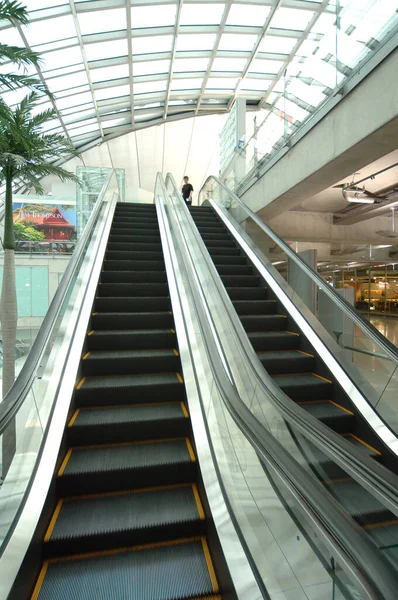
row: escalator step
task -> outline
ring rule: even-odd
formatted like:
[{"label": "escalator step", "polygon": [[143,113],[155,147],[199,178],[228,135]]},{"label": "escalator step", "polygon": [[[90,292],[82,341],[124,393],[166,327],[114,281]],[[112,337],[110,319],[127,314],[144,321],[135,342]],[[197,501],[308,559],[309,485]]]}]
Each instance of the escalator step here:
[{"label": "escalator step", "polygon": [[114,243],[112,242],[123,243],[145,243],[143,244],[153,243],[160,244],[160,237],[152,235],[134,235],[130,233],[126,234],[120,233],[119,230],[116,234],[111,232],[108,243]]},{"label": "escalator step", "polygon": [[225,227],[216,223],[210,225],[206,224],[204,224],[196,223],[198,231],[202,234],[200,235],[209,234],[226,234],[228,233]]},{"label": "escalator step", "polygon": [[159,240],[160,236],[159,229],[157,228],[145,228],[138,225],[132,226],[130,227],[125,224],[123,225],[112,225],[111,230],[111,235],[127,235],[134,236],[137,234],[141,236],[157,237]]},{"label": "escalator step", "polygon": [[76,396],[77,406],[101,406],[113,404],[132,404],[148,402],[184,401],[184,387],[181,376],[177,373],[157,373],[151,374],[83,377],[78,384],[76,390]]},{"label": "escalator step", "polygon": [[236,311],[239,315],[248,315],[271,314],[275,314],[277,308],[277,304],[275,300],[233,300],[233,304]]},{"label": "escalator step", "polygon": [[220,277],[226,287],[257,287],[260,282],[260,277],[257,275],[225,275],[221,274]]},{"label": "escalator step", "polygon": [[121,311],[125,312],[154,311],[167,311],[171,310],[171,303],[169,297],[97,297],[95,301],[95,311],[116,312]]},{"label": "escalator step", "polygon": [[241,250],[237,248],[235,241],[233,239],[227,238],[219,240],[220,239],[212,239],[206,240],[204,237],[203,240],[209,252],[212,252],[214,249],[219,248],[225,250],[229,248],[238,249],[239,251]]},{"label": "escalator step", "polygon": [[144,230],[151,229],[157,231],[159,230],[158,220],[155,217],[150,219],[137,218],[133,217],[120,216],[116,215],[112,223],[112,227],[119,228],[119,227],[126,228],[131,226],[137,228],[137,226],[141,226]]},{"label": "escalator step", "polygon": [[108,297],[114,296],[121,297],[146,297],[150,296],[155,297],[169,297],[169,292],[167,283],[159,282],[160,283],[136,282],[137,283],[130,282],[108,282],[110,283],[101,282],[98,288],[98,295]]},{"label": "escalator step", "polygon": [[[165,268],[163,257],[159,260],[146,260],[128,259],[128,253],[117,252],[117,253],[110,253],[109,258],[103,262],[103,271],[106,272],[112,271],[125,272],[130,271],[134,272],[134,278],[141,277],[143,272],[146,273],[153,274],[150,276],[154,277],[153,273],[160,273],[164,274]],[[118,254],[119,258],[114,257]]]},{"label": "escalator step", "polygon": [[220,276],[227,275],[248,275],[253,276],[253,268],[249,265],[243,265],[217,264],[217,270]]},{"label": "escalator step", "polygon": [[213,257],[213,261],[216,266],[217,267],[223,265],[246,265],[247,263],[247,259],[243,256],[242,256],[238,254],[236,255],[216,255]]},{"label": "escalator step", "polygon": [[101,284],[108,283],[166,283],[167,280],[165,271],[153,271],[149,272],[141,271],[108,271],[106,270],[101,272]]},{"label": "escalator step", "polygon": [[188,483],[196,479],[196,460],[189,442],[188,438],[125,443],[121,444],[70,448],[61,466],[57,479],[57,488],[60,496],[69,496],[108,492],[120,490],[136,489],[152,486]]},{"label": "escalator step", "polygon": [[93,313],[91,322],[93,330],[104,329],[135,329],[139,327],[146,328],[158,328],[173,327],[173,317],[170,311],[162,311],[160,312],[148,312],[126,313],[128,312]]},{"label": "escalator step", "polygon": [[353,518],[361,525],[367,525],[387,521],[395,520],[396,517],[386,508],[371,494],[365,490],[363,486],[351,479],[341,481],[331,482],[326,486],[334,497]]},{"label": "escalator step", "polygon": [[281,351],[271,351],[258,353],[258,356],[267,372],[271,374],[279,374],[293,372],[305,372],[312,371],[315,367],[315,358],[296,350],[283,350]]},{"label": "escalator step", "polygon": [[278,386],[292,399],[296,401],[301,400],[319,400],[330,399],[333,392],[333,383],[318,376],[312,373],[302,374],[304,373],[297,373],[291,374],[276,375],[273,377]]},{"label": "escalator step", "polygon": [[162,252],[137,252],[126,250],[108,250],[106,254],[106,261],[129,261],[132,265],[131,269],[138,269],[143,270],[146,266],[147,270],[155,270],[160,267],[158,265],[154,269],[150,268],[153,263],[160,263],[161,267],[164,271],[164,262]]},{"label": "escalator step", "polygon": [[112,443],[153,439],[159,435],[159,431],[165,431],[169,437],[184,437],[189,435],[189,424],[188,413],[183,402],[163,402],[124,406],[120,406],[77,409],[69,423],[67,430],[69,444],[73,446],[101,443]]},{"label": "escalator step", "polygon": [[234,243],[229,234],[227,233],[219,232],[221,233],[203,233],[201,234],[204,241],[212,241],[210,242],[217,241],[221,241],[224,243],[230,241]]},{"label": "escalator step", "polygon": [[157,262],[162,262],[164,266],[163,255],[161,251],[157,252],[136,252],[128,250],[107,250],[106,255],[106,260],[129,260],[132,264],[139,263],[150,262],[154,261]]},{"label": "escalator step", "polygon": [[292,332],[284,331],[264,331],[262,332],[249,332],[248,336],[253,347],[256,351],[267,350],[273,350],[277,347],[279,350],[288,349],[298,349],[300,345],[300,337]]},{"label": "escalator step", "polygon": [[47,562],[43,568],[45,570],[39,593],[34,597],[38,600],[99,600],[99,598],[117,600],[194,600],[222,600],[217,594],[218,588],[214,572],[209,562],[207,544],[204,538],[189,539],[145,547],[140,546],[122,551],[111,551],[99,556],[94,555]]},{"label": "escalator step", "polygon": [[139,373],[176,372],[180,369],[180,360],[177,350],[173,349],[142,349],[140,350],[122,350],[90,351],[85,354],[81,363],[83,376],[106,375],[130,374]]},{"label": "escalator step", "polygon": [[149,489],[141,491],[90,497],[65,499],[60,501],[57,507],[58,515],[53,529],[48,531],[44,550],[47,557],[80,553],[82,547],[88,552],[97,552],[111,549],[143,544],[155,543],[173,539],[203,535],[205,531],[204,513],[195,484]]},{"label": "escalator step", "polygon": [[241,256],[241,252],[239,248],[237,247],[221,247],[209,245],[207,245],[207,249],[209,253],[212,257],[227,256]]},{"label": "escalator step", "polygon": [[285,315],[273,314],[269,314],[267,315],[242,315],[240,318],[244,328],[248,332],[271,331],[285,330],[287,323],[287,318]]},{"label": "escalator step", "polygon": [[250,300],[248,301],[257,300],[264,300],[267,296],[267,288],[263,286],[258,286],[254,287],[225,287],[232,301],[239,300]]},{"label": "escalator step", "polygon": [[112,350],[135,349],[148,349],[156,347],[161,348],[175,348],[177,343],[175,331],[170,328],[165,329],[143,329],[118,331],[106,330],[102,330],[98,331],[92,330],[87,337],[87,350]]},{"label": "escalator step", "polygon": [[302,402],[299,403],[302,408],[336,432],[341,433],[352,431],[355,423],[355,416],[352,412],[329,400],[324,401]]},{"label": "escalator step", "polygon": [[138,258],[142,257],[144,252],[145,257],[152,258],[151,253],[155,253],[156,254],[152,257],[156,259],[160,256],[158,255],[162,256],[162,248],[160,243],[135,243],[136,242],[132,241],[127,242],[109,242],[107,247],[107,251],[112,250],[117,251],[119,250],[133,252],[137,253]]}]

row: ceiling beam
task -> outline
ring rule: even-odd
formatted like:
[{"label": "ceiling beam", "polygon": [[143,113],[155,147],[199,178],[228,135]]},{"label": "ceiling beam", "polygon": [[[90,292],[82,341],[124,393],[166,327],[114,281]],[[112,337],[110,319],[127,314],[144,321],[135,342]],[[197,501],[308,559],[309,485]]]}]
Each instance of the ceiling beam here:
[{"label": "ceiling beam", "polygon": [[103,140],[104,136],[97,104],[90,72],[81,33],[80,26],[78,19],[74,0],[69,0],[69,2],[73,18],[76,31],[85,69],[92,97],[97,120],[100,132],[101,137]]},{"label": "ceiling beam", "polygon": [[231,109],[234,102],[238,95],[242,82],[247,75],[254,60],[259,52],[259,48],[263,40],[263,39],[270,29],[272,20],[276,12],[281,5],[283,0],[277,0],[275,4],[271,9],[265,22],[260,34],[245,68],[240,79],[239,79],[233,95],[229,100],[228,109]]},{"label": "ceiling beam", "polygon": [[[72,138],[71,140],[67,129],[60,113],[57,107],[53,96],[47,96],[52,106],[55,111],[66,137],[73,146]],[[24,33],[20,24],[15,22],[15,27],[16,27],[24,43],[27,50],[33,52]],[[42,84],[48,89],[47,83],[44,77],[39,65],[35,66],[39,78]]]},{"label": "ceiling beam", "polygon": [[131,18],[132,0],[126,0],[126,9],[127,31],[128,53],[129,77],[130,98],[131,112],[131,124],[134,128],[134,121],[135,117],[134,112],[134,92],[133,69],[133,61],[132,38],[132,22]]},{"label": "ceiling beam", "polygon": [[183,6],[183,0],[179,0],[177,8],[176,15],[174,30],[174,34],[170,65],[169,70],[168,78],[167,87],[164,105],[163,119],[166,119],[168,111],[168,106],[170,97],[172,78],[173,78],[174,64],[175,57],[179,31],[181,14],[182,4]]},{"label": "ceiling beam", "polygon": [[283,63],[276,77],[274,82],[271,84],[259,105],[259,108],[263,108],[269,97],[271,93],[274,89],[279,80],[283,75],[287,68],[293,60],[302,44],[307,40],[310,33],[313,27],[316,23],[327,7],[329,3],[329,0],[323,0],[318,12],[314,14],[308,25],[286,59]]},{"label": "ceiling beam", "polygon": [[207,85],[213,65],[215,59],[218,51],[218,47],[225,29],[226,23],[229,13],[231,6],[233,0],[228,0],[225,5],[223,15],[216,35],[216,39],[213,48],[212,54],[210,58],[205,78],[204,78],[199,96],[198,95],[197,106],[195,112],[195,117],[198,114],[200,107]]}]

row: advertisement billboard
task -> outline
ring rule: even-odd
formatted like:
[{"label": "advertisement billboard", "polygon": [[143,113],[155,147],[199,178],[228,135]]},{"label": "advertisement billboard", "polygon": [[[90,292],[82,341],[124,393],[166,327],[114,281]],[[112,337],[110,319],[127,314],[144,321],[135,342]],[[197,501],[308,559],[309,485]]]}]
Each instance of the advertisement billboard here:
[{"label": "advertisement billboard", "polygon": [[13,202],[13,216],[16,247],[16,252],[42,253],[72,253],[76,243],[76,210],[75,206],[59,204],[48,204]]}]

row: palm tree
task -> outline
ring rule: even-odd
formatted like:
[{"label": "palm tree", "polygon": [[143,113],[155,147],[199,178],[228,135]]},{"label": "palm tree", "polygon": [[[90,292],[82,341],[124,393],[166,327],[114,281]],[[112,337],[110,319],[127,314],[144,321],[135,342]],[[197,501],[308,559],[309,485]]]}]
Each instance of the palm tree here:
[{"label": "palm tree", "polygon": [[3,399],[15,380],[15,346],[17,323],[17,304],[15,278],[15,241],[12,202],[12,186],[15,179],[41,195],[44,191],[39,179],[48,175],[59,177],[63,181],[78,181],[75,175],[59,166],[50,163],[54,158],[66,160],[80,154],[63,135],[50,133],[46,134],[42,133],[42,125],[56,117],[55,110],[51,109],[32,116],[32,111],[36,106],[40,95],[33,91],[14,109],[7,107],[7,118],[0,121],[0,182],[5,181],[6,188],[5,199],[4,240],[4,266],[0,308],[0,317],[2,324],[3,346]]},{"label": "palm tree", "polygon": [[[10,62],[18,67],[23,69],[31,65],[38,66],[40,61],[39,54],[27,49],[14,46],[5,45],[0,43],[0,66]],[[4,20],[8,21],[12,24],[18,23],[26,26],[29,22],[29,17],[27,9],[17,0],[0,0],[0,21]],[[23,74],[9,73],[4,74],[0,72],[0,87],[11,89],[18,87],[27,86],[42,91],[46,91],[43,85],[38,79]],[[1,103],[1,108],[0,117],[4,117],[4,103]]]}]

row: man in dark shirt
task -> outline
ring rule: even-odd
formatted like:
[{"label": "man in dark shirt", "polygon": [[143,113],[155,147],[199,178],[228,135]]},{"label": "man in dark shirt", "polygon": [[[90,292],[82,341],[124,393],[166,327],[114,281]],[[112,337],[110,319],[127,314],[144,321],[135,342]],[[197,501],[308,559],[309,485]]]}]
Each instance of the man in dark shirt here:
[{"label": "man in dark shirt", "polygon": [[192,203],[192,192],[194,191],[193,186],[189,183],[189,179],[188,176],[184,176],[183,181],[184,183],[182,187],[182,194],[183,198],[187,205],[191,205]]}]

